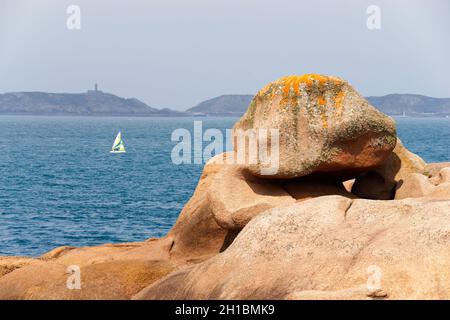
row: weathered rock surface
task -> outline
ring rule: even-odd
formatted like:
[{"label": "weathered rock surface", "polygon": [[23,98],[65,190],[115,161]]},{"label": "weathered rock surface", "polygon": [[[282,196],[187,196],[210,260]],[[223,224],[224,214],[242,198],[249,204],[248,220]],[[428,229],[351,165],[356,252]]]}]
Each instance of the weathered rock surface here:
[{"label": "weathered rock surface", "polygon": [[[140,243],[119,244],[77,248],[65,247],[57,248],[37,259],[23,259],[16,261],[20,266],[3,274],[0,278],[0,299],[128,299],[134,294],[143,288],[145,283],[150,284],[174,270],[187,264],[184,260],[169,260],[167,242],[164,238],[160,240]],[[71,274],[67,271],[70,266],[80,267],[81,290],[70,290],[67,286],[67,280]]]},{"label": "weathered rock surface", "polygon": [[423,197],[427,194],[431,194],[435,186],[430,182],[428,177],[424,175],[415,173],[412,173],[404,177],[400,182],[400,187],[395,196],[396,199],[415,198]]},{"label": "weathered rock surface", "polygon": [[[298,201],[303,201],[311,198],[328,195],[341,195],[350,198],[355,198],[355,196],[346,190],[341,182],[329,181],[325,179],[302,177],[303,178],[282,180],[265,179],[251,175],[243,166],[224,164],[222,166],[211,180],[207,192],[209,202],[209,206],[216,221],[223,228],[229,230],[240,230],[254,217],[268,209],[290,205]],[[212,159],[212,162],[216,162],[220,159],[230,157],[229,152]]]},{"label": "weathered rock surface", "polygon": [[224,165],[224,168],[214,177],[209,189],[208,194],[212,211],[215,218],[219,225],[225,229],[236,230],[242,229],[253,217],[266,210],[271,208],[295,203],[295,199],[280,185],[274,184],[268,181],[257,178],[244,171],[238,166],[228,165]]},{"label": "weathered rock surface", "polygon": [[426,170],[426,164],[424,160],[417,155],[411,152],[404,147],[401,141],[397,137],[397,143],[393,151],[382,165],[372,170],[362,174],[356,178],[352,188],[352,193],[361,198],[384,200],[394,199],[395,195],[403,186],[403,179],[410,174],[424,174]]},{"label": "weathered rock surface", "polygon": [[141,289],[176,269],[176,265],[168,261],[119,260],[85,265],[80,268],[81,289],[68,289],[67,282],[70,275],[67,264],[50,261],[36,263],[23,267],[15,272],[8,273],[0,279],[0,299],[124,299],[128,299]]},{"label": "weathered rock surface", "polygon": [[450,167],[445,167],[440,170],[439,174],[430,178],[422,174],[412,173],[404,176],[400,183],[401,185],[396,192],[395,199],[415,198],[426,197],[424,198],[444,199],[442,200],[450,199]]},{"label": "weathered rock surface", "polygon": [[338,196],[329,196],[312,199],[286,207],[272,209],[254,218],[241,232],[230,247],[224,252],[202,263],[175,272],[146,288],[136,295],[134,299],[281,299],[290,298],[327,299],[344,298],[435,299],[449,298],[450,286],[450,254],[448,249],[450,229],[450,201],[436,201],[417,199],[395,201],[353,200]]},{"label": "weathered rock surface", "polygon": [[30,264],[37,262],[37,260],[32,258],[24,257],[1,257],[0,255],[0,277],[17,269]]},{"label": "weathered rock surface", "polygon": [[434,180],[434,179],[438,178],[440,172],[442,168],[450,167],[450,162],[443,162],[439,163],[430,163],[426,164],[425,173],[427,176]]},{"label": "weathered rock surface", "polygon": [[170,251],[171,257],[175,258],[192,259],[196,260],[205,257],[209,257],[223,251],[233,240],[236,235],[236,231],[222,228],[217,222],[214,216],[210,199],[208,194],[215,176],[228,165],[223,163],[227,158],[227,152],[213,158],[206,164],[204,168],[198,184],[194,193],[181,212],[179,217],[173,228],[169,232],[167,236],[173,238],[173,245]]},{"label": "weathered rock surface", "polygon": [[[243,135],[239,130],[278,129],[280,138],[279,149],[279,171],[267,178],[293,178],[315,173],[326,173],[333,172],[340,176],[350,177],[368,169],[381,165],[395,147],[396,139],[396,131],[393,119],[376,110],[345,81],[336,77],[312,75],[288,76],[269,84],[256,95],[245,114],[234,126],[234,131],[237,136]],[[260,159],[253,165],[248,157],[248,148],[244,148],[247,155],[246,167],[255,175],[260,175],[265,165]],[[243,151],[235,141],[234,145],[235,151]]]},{"label": "weathered rock surface", "polygon": [[438,175],[436,177],[432,177],[431,176],[430,181],[436,185],[439,185],[443,183],[447,183],[450,182],[450,165],[447,167],[445,167],[440,170]]}]

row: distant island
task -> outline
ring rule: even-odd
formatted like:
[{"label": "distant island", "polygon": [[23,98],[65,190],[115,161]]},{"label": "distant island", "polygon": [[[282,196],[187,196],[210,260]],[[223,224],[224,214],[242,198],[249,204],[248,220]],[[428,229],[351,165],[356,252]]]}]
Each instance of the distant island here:
[{"label": "distant island", "polygon": [[[167,108],[156,109],[135,98],[124,98],[98,90],[97,84],[94,89],[83,93],[56,93],[34,92],[16,92],[0,94],[0,114],[7,115],[68,115],[91,116],[211,116],[221,116],[240,117],[247,109],[247,108],[254,95],[222,95],[202,102],[184,111],[178,111]],[[450,116],[450,98],[436,98],[412,94],[390,94],[378,97],[372,96],[366,98],[370,103],[384,113],[391,115],[400,115],[421,117],[426,116],[438,116],[443,117]]]},{"label": "distant island", "polygon": [[92,116],[110,115],[113,116],[186,116],[186,113],[165,108],[161,109],[153,108],[135,98],[123,98],[110,93],[101,92],[96,85],[94,90],[90,90],[84,93],[56,93],[34,92],[17,92],[0,94],[0,114],[17,115],[69,115]]},{"label": "distant island", "polygon": [[253,95],[223,95],[204,101],[193,107],[187,110],[187,112],[192,113],[203,115],[214,116],[234,116],[239,117],[243,115],[247,109],[250,103],[253,98]]},{"label": "distant island", "polygon": [[375,97],[365,97],[369,102],[378,109],[383,112],[390,115],[422,116],[450,116],[450,98],[435,98],[421,95],[409,94],[390,94],[385,96]]}]

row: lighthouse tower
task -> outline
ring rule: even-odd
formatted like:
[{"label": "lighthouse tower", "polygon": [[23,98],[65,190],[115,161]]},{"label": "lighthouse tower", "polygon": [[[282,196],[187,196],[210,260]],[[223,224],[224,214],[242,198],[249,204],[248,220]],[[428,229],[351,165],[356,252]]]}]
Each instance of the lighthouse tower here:
[{"label": "lighthouse tower", "polygon": [[98,85],[96,82],[94,85],[94,90],[88,90],[87,93],[94,94],[103,92],[98,89]]}]

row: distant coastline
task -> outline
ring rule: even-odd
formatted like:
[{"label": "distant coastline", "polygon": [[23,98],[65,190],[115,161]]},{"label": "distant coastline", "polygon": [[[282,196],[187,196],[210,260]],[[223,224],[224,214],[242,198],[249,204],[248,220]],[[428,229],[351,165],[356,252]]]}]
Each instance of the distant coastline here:
[{"label": "distant coastline", "polygon": [[[179,111],[168,108],[154,108],[135,98],[125,98],[95,89],[80,93],[17,92],[0,94],[0,115],[14,115],[21,116],[25,115],[42,116],[110,116],[119,117],[123,116],[148,117],[239,117],[243,115],[253,97],[252,95],[223,95],[204,101],[193,107],[189,108],[185,111]],[[450,117],[450,98],[435,98],[421,95],[407,94],[390,94],[383,96],[366,98],[372,105],[384,113],[393,116],[420,117]]]}]

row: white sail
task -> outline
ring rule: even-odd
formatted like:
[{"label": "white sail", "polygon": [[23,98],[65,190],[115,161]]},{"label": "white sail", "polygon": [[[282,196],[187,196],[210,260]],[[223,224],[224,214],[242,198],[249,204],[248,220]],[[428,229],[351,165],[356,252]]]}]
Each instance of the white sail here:
[{"label": "white sail", "polygon": [[112,149],[110,152],[113,153],[124,153],[126,152],[124,144],[122,138],[121,132],[119,132],[116,137],[113,144]]}]

